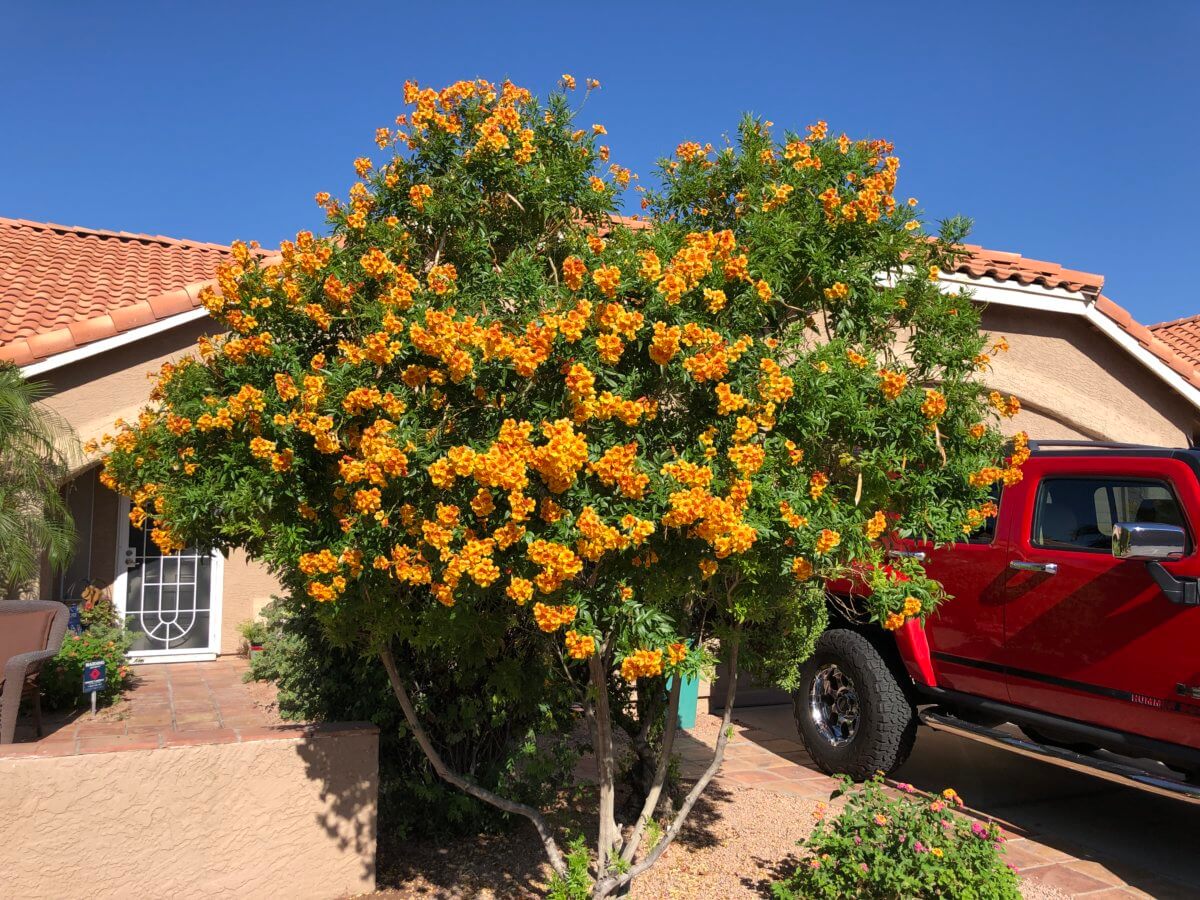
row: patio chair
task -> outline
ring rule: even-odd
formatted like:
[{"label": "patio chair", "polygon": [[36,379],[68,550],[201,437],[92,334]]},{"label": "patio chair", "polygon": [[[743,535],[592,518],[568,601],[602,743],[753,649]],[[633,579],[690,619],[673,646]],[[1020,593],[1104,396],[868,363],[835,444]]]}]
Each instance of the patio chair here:
[{"label": "patio chair", "polygon": [[37,737],[42,737],[41,698],[37,678],[43,663],[57,654],[63,643],[70,613],[64,604],[52,601],[0,600],[0,745],[13,743],[20,702],[23,697],[29,697],[32,701]]}]

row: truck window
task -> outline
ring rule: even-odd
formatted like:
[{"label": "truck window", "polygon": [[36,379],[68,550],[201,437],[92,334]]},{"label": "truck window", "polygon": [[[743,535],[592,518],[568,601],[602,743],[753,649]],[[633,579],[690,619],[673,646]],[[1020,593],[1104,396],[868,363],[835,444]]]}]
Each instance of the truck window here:
[{"label": "truck window", "polygon": [[1054,478],[1041,481],[1037,497],[1031,543],[1037,547],[1110,552],[1113,525],[1118,522],[1155,522],[1186,527],[1178,504],[1169,486],[1165,482],[1096,478]]}]

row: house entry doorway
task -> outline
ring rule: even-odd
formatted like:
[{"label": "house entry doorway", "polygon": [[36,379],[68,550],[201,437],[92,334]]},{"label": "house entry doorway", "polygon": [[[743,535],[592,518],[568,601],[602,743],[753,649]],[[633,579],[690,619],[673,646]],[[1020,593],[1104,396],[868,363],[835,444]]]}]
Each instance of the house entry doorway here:
[{"label": "house entry doorway", "polygon": [[156,662],[213,659],[219,651],[220,621],[220,593],[223,557],[218,553],[191,546],[176,554],[163,554],[151,539],[150,531],[134,527],[128,520],[129,500],[122,501],[118,526],[121,530],[117,548],[117,576],[114,586],[114,597],[118,612],[136,637],[129,653],[133,658]]}]

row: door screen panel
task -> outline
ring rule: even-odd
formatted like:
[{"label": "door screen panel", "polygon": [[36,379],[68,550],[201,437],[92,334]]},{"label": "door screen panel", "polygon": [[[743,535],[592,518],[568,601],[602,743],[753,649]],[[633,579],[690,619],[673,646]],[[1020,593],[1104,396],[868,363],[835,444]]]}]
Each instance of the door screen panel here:
[{"label": "door screen panel", "polygon": [[127,563],[133,563],[127,569],[125,614],[128,629],[136,636],[130,652],[189,650],[208,650],[211,642],[212,555],[208,552],[191,546],[177,554],[163,555],[147,532],[130,525]]}]

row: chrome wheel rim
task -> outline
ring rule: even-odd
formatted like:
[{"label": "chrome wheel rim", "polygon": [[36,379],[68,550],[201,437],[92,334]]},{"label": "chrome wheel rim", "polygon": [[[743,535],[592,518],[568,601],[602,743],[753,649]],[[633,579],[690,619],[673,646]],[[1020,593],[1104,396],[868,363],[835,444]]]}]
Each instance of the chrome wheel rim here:
[{"label": "chrome wheel rim", "polygon": [[851,742],[857,733],[860,719],[859,701],[853,683],[837,665],[831,663],[823,666],[816,672],[810,689],[809,706],[811,720],[824,739],[834,747],[843,746]]}]

